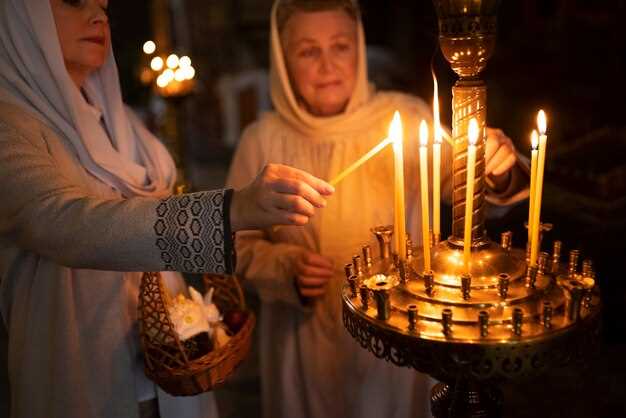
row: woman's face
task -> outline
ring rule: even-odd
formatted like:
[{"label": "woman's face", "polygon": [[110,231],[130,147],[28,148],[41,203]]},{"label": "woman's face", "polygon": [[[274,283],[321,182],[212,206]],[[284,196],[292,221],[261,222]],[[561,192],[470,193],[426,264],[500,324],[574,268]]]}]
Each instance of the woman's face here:
[{"label": "woman's face", "polygon": [[108,53],[110,41],[110,31],[107,14],[108,0],[50,0],[54,18],[65,64],[70,75],[77,85],[81,86],[89,74],[101,67],[104,63]]},{"label": "woman's face", "polygon": [[353,92],[356,81],[357,63],[357,25],[355,20],[342,10],[314,12],[296,12],[287,21],[282,36],[288,70],[292,85],[309,112],[317,116],[332,116],[341,113],[347,105]]}]

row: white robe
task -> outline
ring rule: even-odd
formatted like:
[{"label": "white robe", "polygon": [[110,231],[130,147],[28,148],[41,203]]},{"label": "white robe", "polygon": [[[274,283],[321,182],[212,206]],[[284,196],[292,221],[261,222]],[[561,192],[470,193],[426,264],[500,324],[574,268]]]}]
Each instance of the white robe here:
[{"label": "white robe", "polygon": [[[264,417],[314,418],[347,417],[427,417],[429,383],[425,376],[412,369],[399,368],[376,358],[357,344],[343,327],[341,316],[340,286],[345,282],[343,267],[364,243],[369,243],[376,254],[378,246],[369,228],[393,223],[393,153],[390,146],[337,185],[336,194],[328,200],[328,206],[305,227],[283,227],[262,236],[258,233],[237,234],[237,273],[250,280],[251,285],[257,289],[263,302],[259,327],[263,407]],[[307,136],[295,130],[275,113],[265,115],[246,130],[233,160],[228,185],[238,189],[250,182],[266,163],[282,163],[305,170],[321,178],[330,179],[386,137],[393,110],[401,110],[405,128],[405,164],[408,229],[416,244],[421,244],[417,160],[417,122],[422,118],[429,119],[429,109],[421,100],[401,94],[379,93],[372,100],[385,102],[389,112],[376,120],[364,120],[360,128],[344,134],[317,138]],[[336,274],[329,284],[327,294],[309,306],[302,306],[294,286],[294,261],[304,248],[334,259]],[[443,172],[445,183],[450,179],[450,146],[444,146]]]}]

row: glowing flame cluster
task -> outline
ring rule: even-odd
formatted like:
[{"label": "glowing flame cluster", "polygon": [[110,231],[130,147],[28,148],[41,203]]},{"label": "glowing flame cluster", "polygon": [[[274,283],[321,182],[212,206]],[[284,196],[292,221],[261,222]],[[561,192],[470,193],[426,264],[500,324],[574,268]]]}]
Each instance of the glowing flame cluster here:
[{"label": "glowing flame cluster", "polygon": [[[156,84],[159,92],[165,95],[175,95],[184,94],[190,91],[193,86],[193,82],[196,72],[188,56],[179,56],[173,53],[166,56],[156,55],[151,58],[149,66],[152,72],[149,77],[145,77],[149,83],[156,79]],[[149,56],[155,54],[157,47],[153,41],[146,41],[143,46],[143,52]]]}]

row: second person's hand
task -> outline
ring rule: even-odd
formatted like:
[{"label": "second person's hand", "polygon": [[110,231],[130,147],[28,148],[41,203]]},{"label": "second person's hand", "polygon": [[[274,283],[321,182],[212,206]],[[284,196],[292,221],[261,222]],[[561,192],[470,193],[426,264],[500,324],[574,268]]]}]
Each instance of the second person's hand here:
[{"label": "second person's hand", "polygon": [[295,267],[295,279],[297,288],[300,295],[305,298],[316,298],[322,296],[326,293],[329,280],[331,280],[334,272],[333,267],[333,262],[328,258],[314,252],[306,251],[296,260]]}]

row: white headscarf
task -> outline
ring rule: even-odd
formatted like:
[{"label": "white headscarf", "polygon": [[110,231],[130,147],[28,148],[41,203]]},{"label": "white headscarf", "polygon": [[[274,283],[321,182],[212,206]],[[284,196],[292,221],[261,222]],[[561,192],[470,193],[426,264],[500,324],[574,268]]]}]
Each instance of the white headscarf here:
[{"label": "white headscarf", "polygon": [[314,135],[330,135],[337,134],[342,135],[350,131],[363,129],[363,121],[372,120],[389,113],[389,100],[374,93],[375,87],[368,82],[367,61],[365,37],[362,22],[359,15],[357,23],[357,52],[358,56],[355,87],[346,109],[339,115],[328,117],[318,117],[311,114],[299,104],[292,86],[286,65],[277,22],[277,9],[282,0],[275,0],[271,15],[270,52],[270,84],[272,101],[277,112],[294,127],[302,133]]},{"label": "white headscarf", "polygon": [[11,103],[21,107],[55,130],[72,144],[83,166],[97,178],[117,189],[125,196],[150,196],[159,197],[167,195],[175,183],[176,169],[172,159],[165,148],[123,104],[116,64],[110,47],[105,65],[88,77],[83,88],[91,103],[101,111],[106,130],[70,77],[65,65],[49,0],[0,0],[0,101]]}]

